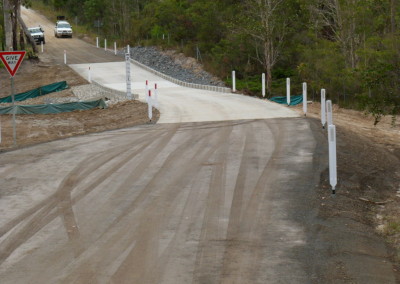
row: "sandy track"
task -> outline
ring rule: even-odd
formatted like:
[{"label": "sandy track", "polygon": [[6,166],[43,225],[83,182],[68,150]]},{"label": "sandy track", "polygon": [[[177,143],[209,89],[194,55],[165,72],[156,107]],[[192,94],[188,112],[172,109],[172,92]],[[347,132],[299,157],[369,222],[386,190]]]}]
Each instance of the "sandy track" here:
[{"label": "sandy track", "polygon": [[[149,125],[61,140],[0,154],[0,177],[2,184],[0,203],[0,274],[1,283],[351,283],[355,278],[345,278],[349,275],[365,280],[358,283],[395,283],[391,264],[372,260],[376,273],[367,270],[364,275],[357,275],[359,261],[347,266],[353,270],[325,278],[333,264],[336,273],[342,262],[329,263],[329,258],[333,256],[342,259],[338,248],[329,244],[335,241],[334,234],[318,236],[320,223],[314,211],[314,189],[318,185],[320,173],[326,169],[326,139],[320,132],[320,123],[304,118],[281,118],[277,119],[255,119]],[[357,254],[357,260],[372,259],[367,255]],[[375,254],[386,258],[384,247]]]}]

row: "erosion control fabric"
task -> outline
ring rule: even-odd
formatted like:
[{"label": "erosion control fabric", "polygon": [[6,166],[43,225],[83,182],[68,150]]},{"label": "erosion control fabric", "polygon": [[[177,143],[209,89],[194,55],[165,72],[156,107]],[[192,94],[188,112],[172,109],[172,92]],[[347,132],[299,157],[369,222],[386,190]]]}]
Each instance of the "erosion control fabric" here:
[{"label": "erosion control fabric", "polygon": [[[86,110],[95,108],[99,107],[100,108],[107,108],[106,104],[103,99],[99,99],[101,100],[82,102],[76,102],[57,104],[33,105],[15,105],[15,114],[53,114],[67,112],[71,112],[77,110]],[[13,106],[8,107],[4,107],[0,108],[0,114],[13,114]]]},{"label": "erosion control fabric", "polygon": [[[40,87],[36,89],[14,95],[14,100],[17,101],[22,101],[33,98],[37,97],[51,93],[61,91],[68,88],[67,82],[65,81],[61,81],[63,82],[59,82],[44,86]],[[12,101],[12,96],[8,96],[6,97],[0,98],[0,103],[11,103]]]},{"label": "erosion control fabric", "polygon": [[[290,105],[292,106],[297,105],[303,102],[303,96],[301,95],[290,96]],[[269,100],[273,101],[280,104],[287,104],[287,98],[286,96],[282,97],[284,96],[280,97],[273,97],[270,99]]]}]

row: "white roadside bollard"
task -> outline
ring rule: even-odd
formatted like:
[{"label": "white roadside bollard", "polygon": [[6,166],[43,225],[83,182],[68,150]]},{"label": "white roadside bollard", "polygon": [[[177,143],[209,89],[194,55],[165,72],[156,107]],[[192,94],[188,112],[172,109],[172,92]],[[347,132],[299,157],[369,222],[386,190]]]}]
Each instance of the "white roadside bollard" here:
[{"label": "white roadside bollard", "polygon": [[335,125],[328,125],[328,131],[329,151],[329,176],[330,184],[332,188],[332,193],[334,196],[335,192],[335,188],[337,184],[337,166],[336,145],[336,130]]},{"label": "white roadside bollard", "polygon": [[127,45],[127,52],[130,56],[130,47],[131,46]]},{"label": "white roadside bollard", "polygon": [[126,69],[126,89],[127,97],[129,100],[132,99],[131,82],[131,74],[130,63],[130,56],[127,52],[125,55]]},{"label": "white roadside bollard", "polygon": [[235,92],[236,92],[236,78],[235,71],[232,71],[232,91]]},{"label": "white roadside bollard", "polygon": [[149,90],[148,93],[148,102],[147,100],[148,106],[148,116],[151,123],[152,117],[152,105],[151,90]]},{"label": "white roadside bollard", "polygon": [[104,50],[107,51],[107,41],[108,40],[104,39]]},{"label": "white roadside bollard", "polygon": [[287,93],[286,91],[287,95],[286,93],[287,99],[287,105],[289,106],[291,102],[291,98],[290,97],[291,93],[290,86],[290,78],[287,78],[286,81],[286,87]]},{"label": "white roadside bollard", "polygon": [[41,42],[41,51],[43,54],[44,50],[44,45],[42,40]]},{"label": "white roadside bollard", "polygon": [[64,64],[67,64],[67,57],[66,50],[64,50]]},{"label": "white roadside bollard", "polygon": [[114,54],[117,55],[117,45],[115,41],[114,44]]},{"label": "white roadside bollard", "polygon": [[155,83],[154,98],[154,105],[157,109],[158,107],[158,93],[157,84]]},{"label": "white roadside bollard", "polygon": [[99,48],[99,39],[100,38],[96,37],[96,47]]},{"label": "white roadside bollard", "polygon": [[328,127],[329,125],[333,125],[332,107],[332,102],[331,100],[327,100],[326,103],[327,122]]},{"label": "white roadside bollard", "polygon": [[91,82],[91,68],[89,65],[88,70],[88,82],[92,83]]},{"label": "white roadside bollard", "polygon": [[148,94],[149,94],[148,80],[146,80],[145,87],[145,96],[147,104],[149,100],[149,98]]},{"label": "white roadside bollard", "polygon": [[305,117],[307,114],[307,83],[304,82],[302,85],[303,87],[303,111]]},{"label": "white roadside bollard", "polygon": [[266,88],[265,83],[266,83],[265,78],[265,73],[262,73],[262,96],[265,97],[266,91],[265,86]]},{"label": "white roadside bollard", "polygon": [[323,128],[325,128],[326,120],[326,94],[325,89],[321,89],[321,123]]}]

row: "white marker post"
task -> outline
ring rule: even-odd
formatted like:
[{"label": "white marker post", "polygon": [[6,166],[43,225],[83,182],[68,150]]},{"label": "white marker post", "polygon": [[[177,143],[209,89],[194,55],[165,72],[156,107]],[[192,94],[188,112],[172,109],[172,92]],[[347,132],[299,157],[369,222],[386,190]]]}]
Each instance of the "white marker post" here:
[{"label": "white marker post", "polygon": [[290,85],[290,78],[287,78],[286,80],[287,96],[287,105],[289,106],[291,101],[290,94],[291,94]]},{"label": "white marker post", "polygon": [[107,51],[107,41],[108,40],[104,39],[104,50]]},{"label": "white marker post", "polygon": [[66,50],[64,50],[64,64],[67,64],[67,57]]},{"label": "white marker post", "polygon": [[328,127],[329,125],[333,125],[332,110],[332,104],[331,100],[327,100],[326,103],[327,120]]},{"label": "white marker post", "polygon": [[149,94],[148,80],[146,80],[145,85],[145,96],[147,104],[149,100],[149,98],[148,94]]},{"label": "white marker post", "polygon": [[152,119],[152,105],[151,90],[149,90],[148,93],[148,102],[147,100],[148,106],[148,115],[150,122]]},{"label": "white marker post", "polygon": [[236,92],[236,80],[235,71],[232,71],[232,91],[235,92]]},{"label": "white marker post", "polygon": [[326,94],[325,89],[321,89],[321,119],[322,127],[325,128],[326,120]]},{"label": "white marker post", "polygon": [[332,187],[332,194],[335,194],[335,188],[337,184],[337,167],[336,146],[336,130],[335,125],[328,125],[328,130],[329,150],[329,174],[330,184]]},{"label": "white marker post", "polygon": [[99,48],[99,39],[100,38],[96,37],[96,47]]},{"label": "white marker post", "polygon": [[302,85],[303,87],[303,111],[305,117],[307,114],[307,83],[304,82]]},{"label": "white marker post", "polygon": [[265,73],[262,73],[262,95],[264,98],[266,93],[265,86],[265,81],[266,83],[265,78]]},{"label": "white marker post", "polygon": [[127,45],[127,52],[130,56],[130,47],[131,46]]},{"label": "white marker post", "polygon": [[130,66],[130,56],[127,52],[125,55],[126,65],[126,89],[127,97],[128,99],[132,99],[131,87],[131,83]]},{"label": "white marker post", "polygon": [[91,82],[91,68],[89,65],[88,70],[88,82],[92,83]]},{"label": "white marker post", "polygon": [[114,44],[114,54],[117,55],[117,45],[115,41]]},{"label": "white marker post", "polygon": [[157,109],[158,107],[158,93],[157,84],[155,84],[155,88],[154,93],[155,94],[154,99],[154,105]]},{"label": "white marker post", "polygon": [[43,54],[44,50],[44,45],[42,40],[41,42],[41,51]]}]

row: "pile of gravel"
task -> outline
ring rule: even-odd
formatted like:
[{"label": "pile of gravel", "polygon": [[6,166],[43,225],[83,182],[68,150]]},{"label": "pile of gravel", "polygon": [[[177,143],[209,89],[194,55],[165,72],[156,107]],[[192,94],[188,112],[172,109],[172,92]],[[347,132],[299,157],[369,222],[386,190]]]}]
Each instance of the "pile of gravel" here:
[{"label": "pile of gravel", "polygon": [[214,77],[210,74],[204,71],[196,72],[196,73],[189,69],[184,68],[180,65],[175,63],[172,58],[159,52],[156,47],[142,47],[131,47],[130,50],[131,58],[155,70],[179,80],[190,83],[217,86],[224,87],[224,83]]}]

